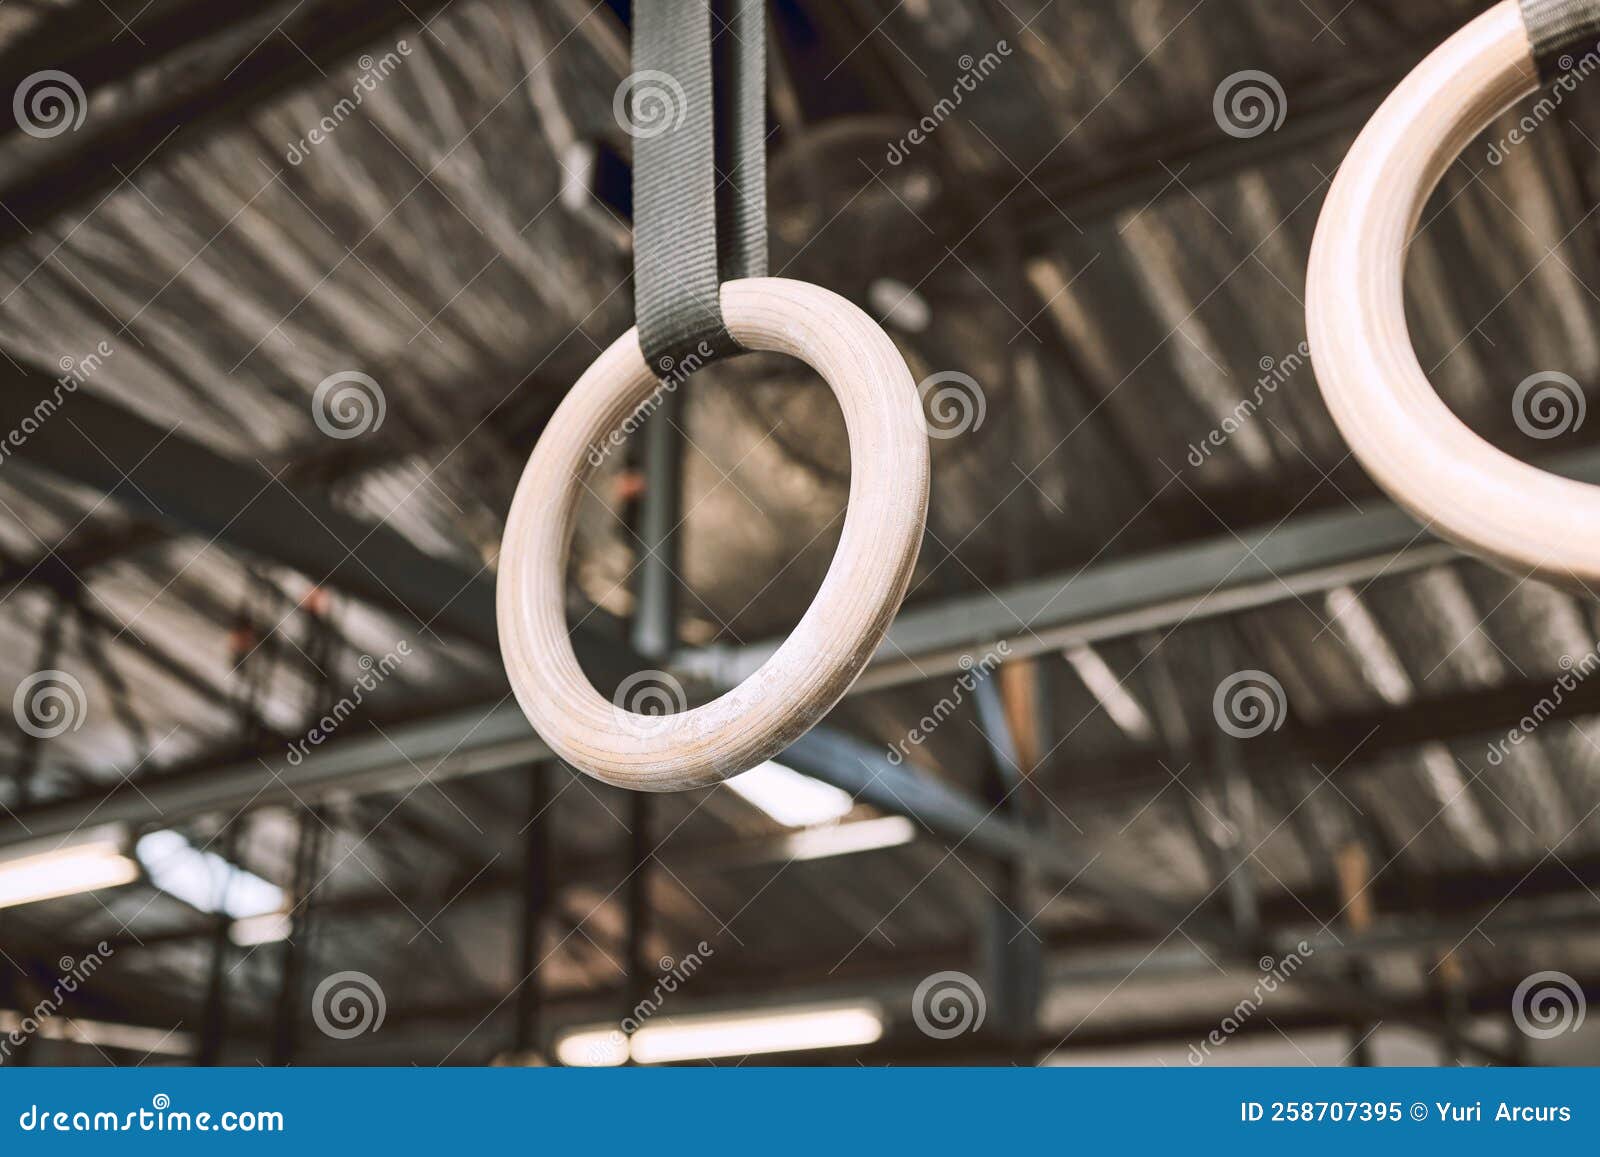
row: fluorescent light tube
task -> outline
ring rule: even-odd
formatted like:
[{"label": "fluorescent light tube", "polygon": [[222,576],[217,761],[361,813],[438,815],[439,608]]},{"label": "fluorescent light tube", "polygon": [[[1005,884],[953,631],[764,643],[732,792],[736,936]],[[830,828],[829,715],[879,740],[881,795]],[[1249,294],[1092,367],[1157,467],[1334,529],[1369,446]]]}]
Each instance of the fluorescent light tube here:
[{"label": "fluorescent light tube", "polygon": [[102,840],[0,862],[0,908],[9,907],[126,884],[138,878],[139,866],[122,853],[120,842],[113,840]]},{"label": "fluorescent light tube", "polygon": [[156,887],[202,911],[242,919],[279,912],[285,907],[286,897],[281,888],[235,865],[216,853],[195,848],[178,831],[162,830],[143,835],[135,845],[136,855]]},{"label": "fluorescent light tube", "polygon": [[557,1059],[564,1065],[571,1067],[613,1067],[625,1064],[629,1056],[627,1039],[618,1027],[579,1030],[560,1037],[556,1046]]},{"label": "fluorescent light tube", "polygon": [[879,1040],[884,1029],[881,1008],[871,1003],[804,1007],[773,1011],[692,1016],[648,1022],[627,1039],[616,1028],[590,1027],[567,1034],[558,1041],[556,1051],[561,1063],[589,1067],[622,1064],[630,1057],[641,1065],[865,1045]]},{"label": "fluorescent light tube", "polygon": [[235,920],[230,927],[229,934],[231,940],[236,946],[249,947],[287,940],[291,927],[291,917],[287,912],[277,911]]},{"label": "fluorescent light tube", "polygon": [[1064,651],[1063,656],[1114,723],[1131,738],[1141,742],[1149,742],[1155,739],[1155,729],[1144,709],[1094,648],[1087,646],[1075,646]]},{"label": "fluorescent light tube", "polygon": [[26,1025],[33,1024],[32,1031],[42,1038],[142,1053],[184,1057],[193,1055],[195,1041],[190,1035],[178,1031],[84,1019],[60,1015],[36,1019],[33,1014],[0,1009],[0,1032],[22,1032]]},{"label": "fluorescent light tube", "polygon": [[768,761],[726,781],[728,787],[745,800],[780,823],[792,827],[806,827],[839,819],[853,810],[854,802],[849,794],[831,785],[825,784],[774,761]]},{"label": "fluorescent light tube", "polygon": [[916,828],[912,821],[902,816],[889,816],[881,818],[813,828],[792,833],[783,838],[783,851],[790,860],[810,860],[894,847],[910,843],[915,838]]}]

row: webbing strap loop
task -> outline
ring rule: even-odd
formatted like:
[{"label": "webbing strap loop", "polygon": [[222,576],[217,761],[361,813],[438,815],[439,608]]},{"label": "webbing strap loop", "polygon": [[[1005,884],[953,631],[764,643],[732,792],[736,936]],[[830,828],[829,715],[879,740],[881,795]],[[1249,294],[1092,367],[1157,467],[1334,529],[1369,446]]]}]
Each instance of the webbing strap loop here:
[{"label": "webbing strap loop", "polygon": [[699,363],[740,350],[724,324],[718,297],[720,281],[766,274],[765,114],[765,24],[763,0],[635,0],[628,129],[634,136],[634,245],[635,309],[641,347],[650,366],[671,369],[693,353]]},{"label": "webbing strap loop", "polygon": [[1542,82],[1548,82],[1571,68],[1569,60],[1564,67],[1561,62],[1564,51],[1583,44],[1593,47],[1600,38],[1600,0],[1518,0]]},{"label": "webbing strap loop", "polygon": [[768,264],[765,147],[766,135],[765,0],[716,0],[715,11],[724,22],[721,37],[716,38],[719,116],[717,158],[719,170],[728,176],[718,191],[719,248],[721,253],[721,274],[723,281],[767,276]]}]

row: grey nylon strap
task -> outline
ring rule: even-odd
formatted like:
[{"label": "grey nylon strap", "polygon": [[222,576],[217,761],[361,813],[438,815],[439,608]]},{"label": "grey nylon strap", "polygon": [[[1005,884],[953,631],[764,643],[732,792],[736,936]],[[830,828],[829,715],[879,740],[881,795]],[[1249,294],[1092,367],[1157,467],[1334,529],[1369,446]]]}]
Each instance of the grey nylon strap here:
[{"label": "grey nylon strap", "polygon": [[[636,319],[645,360],[659,370],[681,365],[691,352],[701,361],[739,351],[723,322],[718,297],[720,280],[766,274],[764,13],[763,0],[635,0],[631,128],[634,133],[634,258]],[[715,24],[718,59],[726,64],[719,101],[714,93],[713,28]],[[730,177],[718,187],[718,156]],[[719,205],[722,210],[722,247],[719,261]]]},{"label": "grey nylon strap", "polygon": [[1600,37],[1600,0],[1520,0],[1520,9],[1542,80],[1548,82],[1570,68],[1570,61],[1564,69],[1561,63],[1563,52],[1582,45],[1593,48]]},{"label": "grey nylon strap", "polygon": [[717,155],[719,168],[728,178],[719,188],[718,211],[722,280],[766,276],[768,267],[765,144],[766,137],[765,0],[718,0],[716,10],[726,23],[715,43],[718,49],[719,118]]}]

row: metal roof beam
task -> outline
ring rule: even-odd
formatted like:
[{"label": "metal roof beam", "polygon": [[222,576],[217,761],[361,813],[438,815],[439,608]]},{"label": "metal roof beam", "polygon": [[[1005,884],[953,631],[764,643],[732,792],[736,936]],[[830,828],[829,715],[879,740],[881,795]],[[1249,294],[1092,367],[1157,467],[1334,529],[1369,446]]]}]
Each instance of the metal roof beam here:
[{"label": "metal roof beam", "polygon": [[410,620],[421,631],[451,632],[491,650],[498,646],[494,626],[494,585],[491,577],[425,553],[395,531],[351,516],[316,494],[296,492],[265,466],[230,459],[170,428],[162,428],[112,401],[79,388],[68,390],[43,374],[15,374],[0,393],[0,424],[17,436],[4,450],[60,477],[114,497],[136,513],[159,519],[193,534],[299,570],[317,582],[340,589]]},{"label": "metal roof beam", "polygon": [[[244,59],[220,61],[207,78],[168,84],[149,105],[119,110],[118,115],[87,123],[68,146],[37,150],[39,161],[0,178],[0,198],[12,212],[0,216],[0,244],[13,243],[87,203],[97,194],[129,178],[154,153],[199,147],[215,127],[227,125],[283,93],[326,75],[324,69],[405,26],[431,19],[446,0],[414,0],[410,4],[381,0],[339,0],[312,6],[298,6],[278,24],[279,35],[255,45],[240,43],[235,54]],[[255,14],[250,7],[213,4],[200,7],[218,10],[204,20],[208,30],[226,36],[229,26]],[[183,22],[196,17],[180,13],[155,25],[161,43],[181,48],[195,31]],[[108,83],[131,62],[124,52],[89,65],[85,74]],[[309,46],[321,60],[313,60],[300,45]]]},{"label": "metal roof beam", "polygon": [[[1361,510],[1301,515],[1264,530],[1219,536],[1051,575],[991,591],[982,591],[902,609],[852,695],[967,670],[1004,641],[1012,659],[1174,626],[1187,621],[1233,613],[1461,559],[1462,550],[1428,535],[1411,516],[1391,503],[1374,500]],[[675,667],[730,687],[757,670],[782,640],[765,640],[738,647],[711,646],[674,655]],[[1565,476],[1600,484],[1600,451],[1587,450],[1553,458],[1540,465]]]}]

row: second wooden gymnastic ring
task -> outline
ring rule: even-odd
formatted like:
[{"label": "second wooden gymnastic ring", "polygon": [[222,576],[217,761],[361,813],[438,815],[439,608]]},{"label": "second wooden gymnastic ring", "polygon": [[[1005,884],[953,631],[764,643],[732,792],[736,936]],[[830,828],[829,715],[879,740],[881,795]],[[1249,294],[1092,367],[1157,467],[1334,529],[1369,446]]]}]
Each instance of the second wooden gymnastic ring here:
[{"label": "second wooden gymnastic ring", "polygon": [[497,613],[504,663],[517,699],[538,733],[562,759],[600,780],[626,788],[668,792],[713,783],[769,759],[812,726],[840,699],[878,647],[909,585],[926,518],[929,467],[926,429],[916,390],[902,356],[882,329],[852,303],[821,287],[781,278],[732,281],[720,289],[725,326],[745,349],[783,352],[807,362],[827,380],[844,414],[850,454],[849,500],[837,552],[812,604],[780,648],[749,678],[710,703],[668,715],[639,714],[598,694],[580,668],[568,633],[565,576],[578,506],[588,480],[625,424],[663,385],[644,360],[634,329],[621,337],[591,365],[553,415],[520,480],[503,537],[498,576]]},{"label": "second wooden gymnastic ring", "polygon": [[1600,582],[1600,488],[1541,471],[1491,446],[1456,417],[1433,390],[1413,350],[1404,313],[1403,280],[1406,251],[1428,197],[1455,158],[1496,116],[1536,87],[1538,76],[1527,30],[1516,0],[1505,0],[1465,26],[1418,65],[1374,114],[1339,169],[1318,223],[1307,279],[1308,336],[1316,375],[1331,414],[1357,457],[1380,486],[1431,531],[1510,570],[1567,585]]}]

